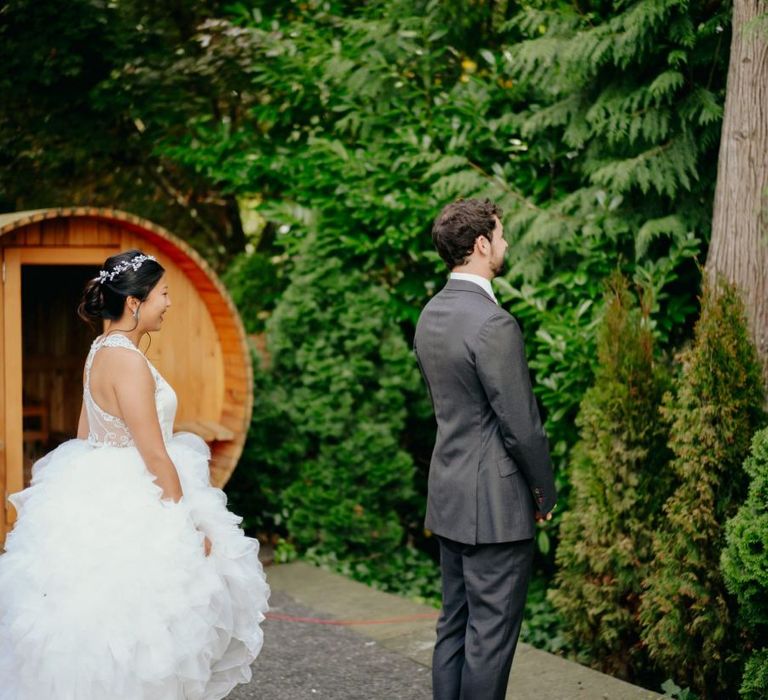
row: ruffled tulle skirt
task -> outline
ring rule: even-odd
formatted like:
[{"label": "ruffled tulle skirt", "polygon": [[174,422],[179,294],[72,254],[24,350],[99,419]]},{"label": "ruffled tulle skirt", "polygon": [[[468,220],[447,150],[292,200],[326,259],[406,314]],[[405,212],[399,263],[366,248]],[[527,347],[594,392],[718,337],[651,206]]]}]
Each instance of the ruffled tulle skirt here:
[{"label": "ruffled tulle skirt", "polygon": [[[0,556],[0,700],[212,700],[225,697],[235,685],[251,680],[250,665],[260,651],[263,639],[259,623],[264,619],[269,591],[258,556],[258,543],[237,527],[242,519],[227,510],[225,493],[209,485],[208,448],[202,440],[190,434],[177,434],[167,446],[179,474],[185,497],[177,504],[161,499],[161,492],[135,448],[92,447],[82,440],[69,440],[35,464],[31,487],[10,497],[19,517],[6,542],[6,553]],[[212,541],[212,553],[206,558],[203,547],[204,533]]]}]

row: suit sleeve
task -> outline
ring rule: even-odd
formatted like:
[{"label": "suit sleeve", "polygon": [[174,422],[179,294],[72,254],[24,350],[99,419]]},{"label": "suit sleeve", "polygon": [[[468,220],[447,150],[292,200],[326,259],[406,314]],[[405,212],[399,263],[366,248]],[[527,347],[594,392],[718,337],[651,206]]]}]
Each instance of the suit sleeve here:
[{"label": "suit sleeve", "polygon": [[475,356],[477,373],[493,410],[498,418],[505,448],[524,474],[539,511],[545,514],[553,509],[557,497],[547,437],[542,426],[537,404],[532,390],[522,335],[517,323],[511,315],[496,314],[486,321],[478,335]]},{"label": "suit sleeve", "polygon": [[435,408],[434,404],[434,400],[428,378],[425,372],[418,353],[417,344],[416,339],[414,339],[413,346],[413,352],[417,362],[418,367],[423,378],[427,389],[428,396],[433,407],[433,413]]}]

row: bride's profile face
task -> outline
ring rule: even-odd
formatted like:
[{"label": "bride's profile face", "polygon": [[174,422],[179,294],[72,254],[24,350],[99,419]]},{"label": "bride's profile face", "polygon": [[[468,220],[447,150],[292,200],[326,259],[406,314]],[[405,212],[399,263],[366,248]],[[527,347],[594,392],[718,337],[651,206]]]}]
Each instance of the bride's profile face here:
[{"label": "bride's profile face", "polygon": [[142,304],[140,308],[140,316],[142,324],[147,331],[156,331],[161,329],[165,313],[171,304],[167,281],[164,273],[163,275]]}]

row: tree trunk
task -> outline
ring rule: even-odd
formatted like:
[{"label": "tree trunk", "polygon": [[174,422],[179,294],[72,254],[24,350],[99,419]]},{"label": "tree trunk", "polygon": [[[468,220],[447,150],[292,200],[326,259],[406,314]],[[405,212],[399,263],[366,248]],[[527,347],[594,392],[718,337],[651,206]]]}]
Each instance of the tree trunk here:
[{"label": "tree trunk", "polygon": [[706,273],[712,280],[720,273],[741,288],[745,299],[750,330],[763,364],[764,376],[768,380],[768,37],[765,24],[752,21],[768,12],[768,0],[734,0],[732,40],[713,215],[712,236],[706,264]]}]

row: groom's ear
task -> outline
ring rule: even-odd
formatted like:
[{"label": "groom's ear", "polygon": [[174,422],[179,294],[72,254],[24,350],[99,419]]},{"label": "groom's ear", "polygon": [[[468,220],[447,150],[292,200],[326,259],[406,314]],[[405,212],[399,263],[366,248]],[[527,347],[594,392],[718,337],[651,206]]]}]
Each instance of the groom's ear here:
[{"label": "groom's ear", "polygon": [[490,251],[491,244],[489,239],[484,235],[479,235],[475,240],[475,250],[479,252],[483,255],[488,255]]}]

